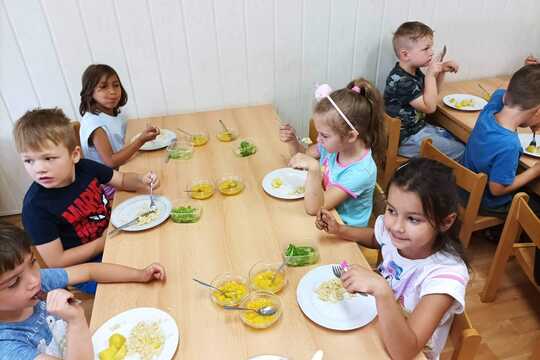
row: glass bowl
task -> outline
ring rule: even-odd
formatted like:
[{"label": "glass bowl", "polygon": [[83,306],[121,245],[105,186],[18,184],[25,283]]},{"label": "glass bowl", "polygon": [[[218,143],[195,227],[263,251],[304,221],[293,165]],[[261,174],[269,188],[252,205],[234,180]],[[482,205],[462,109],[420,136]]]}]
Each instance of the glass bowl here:
[{"label": "glass bowl", "polygon": [[193,201],[179,201],[174,203],[174,206],[171,211],[170,216],[171,220],[176,223],[194,223],[198,222],[201,217],[202,213],[202,207],[198,205]]},{"label": "glass bowl", "polygon": [[188,160],[192,158],[193,154],[193,146],[191,142],[186,140],[180,140],[170,145],[166,149],[168,153],[169,159],[178,160]]},{"label": "glass bowl", "polygon": [[287,283],[287,279],[285,275],[285,266],[278,273],[277,271],[282,263],[278,262],[269,263],[265,262],[258,262],[252,266],[249,272],[249,284],[251,289],[258,291],[266,291],[274,294],[277,293],[283,289]]},{"label": "glass bowl", "polygon": [[275,314],[268,316],[263,316],[254,311],[244,310],[239,311],[239,315],[242,322],[247,326],[258,329],[263,329],[271,326],[282,316],[282,304],[279,296],[263,291],[256,291],[249,294],[242,302],[240,306],[256,310],[266,306],[271,306],[277,309]]},{"label": "glass bowl", "polygon": [[209,137],[208,133],[203,131],[198,131],[200,132],[196,132],[192,133],[191,141],[193,146],[195,147],[199,147],[204,145],[209,141]]},{"label": "glass bowl", "polygon": [[234,149],[234,153],[239,157],[248,157],[256,153],[257,152],[257,148],[255,144],[252,140],[248,139],[243,139],[239,141],[237,145]]},{"label": "glass bowl", "polygon": [[188,188],[191,198],[199,200],[204,200],[209,198],[213,195],[215,191],[215,187],[214,183],[210,180],[201,179],[199,180],[193,180],[189,189]]},{"label": "glass bowl", "polygon": [[288,244],[290,245],[283,251],[283,256],[288,266],[302,266],[309,265],[313,264],[317,262],[319,258],[319,252],[315,247],[307,245],[300,245],[296,246],[292,244]]},{"label": "glass bowl", "polygon": [[238,275],[234,275],[230,273],[225,273],[218,276],[211,282],[212,286],[222,290],[225,294],[213,289],[210,290],[210,299],[216,304],[220,306],[238,306],[249,293],[249,289],[245,277]]},{"label": "glass bowl", "polygon": [[216,134],[217,139],[220,141],[225,142],[229,142],[233,141],[238,138],[238,133],[235,129],[228,127],[226,128],[230,131],[228,132],[223,129]]},{"label": "glass bowl", "polygon": [[240,193],[244,190],[245,186],[243,180],[239,176],[229,175],[230,176],[225,176],[220,179],[218,183],[218,189],[223,195],[230,196],[236,195]]}]

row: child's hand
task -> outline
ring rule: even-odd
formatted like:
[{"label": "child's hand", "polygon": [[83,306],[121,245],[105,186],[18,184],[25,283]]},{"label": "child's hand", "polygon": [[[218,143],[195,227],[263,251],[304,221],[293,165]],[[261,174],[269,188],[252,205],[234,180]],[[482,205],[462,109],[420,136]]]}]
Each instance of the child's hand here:
[{"label": "child's hand", "polygon": [[338,234],[340,230],[341,224],[336,221],[336,220],[328,210],[321,208],[318,213],[316,219],[315,223],[317,228],[326,232],[330,234]]},{"label": "child's hand", "polygon": [[153,140],[160,134],[160,128],[148,125],[147,126],[143,132],[141,133],[140,137],[143,142],[145,142]]},{"label": "child's hand", "polygon": [[295,130],[291,125],[287,124],[284,124],[280,126],[279,131],[279,136],[281,141],[286,143],[296,141],[298,141],[296,135]]},{"label": "child's hand", "polygon": [[298,169],[311,171],[315,171],[320,170],[319,164],[318,160],[315,159],[303,153],[297,153],[291,158],[289,162],[289,166]]},{"label": "child's hand", "polygon": [[143,269],[139,270],[141,273],[140,282],[145,282],[143,283],[150,282],[156,280],[165,281],[166,276],[164,267],[160,264],[158,263],[154,263]]},{"label": "child's hand", "polygon": [[73,298],[73,294],[63,289],[56,289],[47,293],[47,303],[46,301],[47,312],[51,314],[59,317],[63,319],[68,323],[83,320],[86,324],[83,307],[75,304],[69,304],[67,299]]},{"label": "child's hand", "polygon": [[352,265],[347,271],[343,272],[341,278],[343,286],[349,293],[360,292],[371,294],[375,296],[382,294],[386,291],[391,290],[384,278],[369,269],[356,265]]},{"label": "child's hand", "polygon": [[435,76],[442,72],[443,70],[443,64],[434,57],[433,57],[427,69],[427,71],[426,75],[429,76]]},{"label": "child's hand", "polygon": [[459,69],[459,65],[454,61],[450,61],[452,60],[442,63],[442,71],[444,72],[448,72],[457,73]]},{"label": "child's hand", "polygon": [[540,63],[539,61],[540,60],[536,58],[531,54],[525,59],[524,64],[527,65],[536,64]]},{"label": "child's hand", "polygon": [[157,189],[159,187],[160,183],[158,176],[152,170],[144,175],[143,176],[141,182],[142,180],[143,184],[150,186],[151,183],[153,187],[153,189]]}]

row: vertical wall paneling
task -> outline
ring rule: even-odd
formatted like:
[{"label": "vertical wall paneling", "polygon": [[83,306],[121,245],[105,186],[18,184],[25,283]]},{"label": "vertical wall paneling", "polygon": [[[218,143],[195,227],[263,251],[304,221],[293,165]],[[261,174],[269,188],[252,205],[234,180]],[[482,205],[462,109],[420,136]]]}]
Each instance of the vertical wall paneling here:
[{"label": "vertical wall paneling", "polygon": [[77,119],[82,72],[91,63],[107,63],[117,71],[130,100],[122,110],[129,118],[156,116],[266,103],[274,104],[282,120],[293,124],[299,136],[306,136],[314,102],[315,83],[328,83],[335,89],[346,85],[352,78],[363,77],[375,82],[380,91],[384,89],[386,76],[396,62],[391,41],[393,32],[403,21],[418,20],[426,23],[435,30],[435,53],[439,52],[445,43],[448,48],[447,58],[460,63],[460,73],[446,75],[446,81],[451,81],[512,73],[522,65],[525,57],[531,53],[540,58],[540,2],[536,0],[457,0],[451,1],[409,0],[94,0],[0,0],[0,152],[0,193],[0,214],[18,211],[29,180],[16,154],[10,132],[13,122],[30,108],[58,106],[70,117]]}]

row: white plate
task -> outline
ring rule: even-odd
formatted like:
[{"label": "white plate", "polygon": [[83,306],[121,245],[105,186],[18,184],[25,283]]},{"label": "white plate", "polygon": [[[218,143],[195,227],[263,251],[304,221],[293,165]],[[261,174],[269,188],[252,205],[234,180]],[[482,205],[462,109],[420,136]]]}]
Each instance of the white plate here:
[{"label": "white plate", "polygon": [[[143,146],[139,149],[147,151],[151,150],[155,150],[167,147],[172,141],[176,139],[176,135],[173,131],[166,129],[160,129],[160,134],[153,140],[145,142]],[[131,140],[132,143],[135,139],[141,135],[141,133],[137,133]]]},{"label": "white plate", "polygon": [[[116,228],[132,220],[137,216],[149,209],[150,201],[149,195],[139,195],[128,199],[121,203],[112,211],[111,218],[111,222]],[[142,231],[156,226],[162,223],[169,217],[172,207],[170,200],[163,196],[154,195],[154,199],[159,211],[159,214],[157,218],[143,225],[134,225],[121,229],[124,231]]]},{"label": "white plate", "polygon": [[297,301],[301,309],[306,316],[314,322],[323,327],[335,330],[350,330],[362,327],[368,324],[374,319],[377,314],[376,306],[374,297],[370,295],[366,296],[355,296],[336,303],[325,302],[319,299],[314,290],[322,283],[335,278],[332,271],[331,265],[324,265],[311,270],[305,274],[298,284],[297,291]]},{"label": "white plate", "polygon": [[[457,110],[466,111],[478,111],[482,110],[487,103],[485,99],[474,95],[466,94],[449,94],[443,98],[443,103],[448,106]],[[460,108],[456,107],[456,104],[466,99],[473,99],[473,106],[460,107]],[[455,103],[453,103],[449,100],[455,99]]]},{"label": "white plate", "polygon": [[[295,193],[295,189],[304,185],[307,178],[307,172],[290,168],[280,168],[269,173],[263,178],[262,183],[263,189],[272,196],[282,199],[299,199],[304,197],[304,193],[300,194]],[[272,185],[272,181],[277,178],[280,178],[284,184],[278,188],[274,188]]]},{"label": "white plate", "polygon": [[[179,333],[177,325],[174,319],[167,313],[161,310],[154,308],[146,308],[142,307],[132,309],[118,314],[104,323],[92,336],[92,341],[95,355],[95,359],[99,359],[98,354],[109,346],[108,341],[109,337],[114,333],[118,333],[124,336],[127,340],[132,329],[136,324],[142,321],[151,322],[158,321],[165,338],[165,343],[159,356],[154,360],[169,360],[173,358],[179,343]],[[134,360],[139,359],[139,356],[129,355],[124,360]]]},{"label": "white plate", "polygon": [[540,148],[538,145],[540,145],[540,135],[538,138],[537,145],[537,149],[539,152],[535,153],[530,152],[526,150],[527,146],[529,145],[532,140],[532,133],[518,133],[519,138],[524,154],[528,155],[533,157],[540,158],[540,152]]},{"label": "white plate", "polygon": [[247,360],[289,360],[285,357],[284,357],[277,355],[258,355],[256,356],[251,357]]}]

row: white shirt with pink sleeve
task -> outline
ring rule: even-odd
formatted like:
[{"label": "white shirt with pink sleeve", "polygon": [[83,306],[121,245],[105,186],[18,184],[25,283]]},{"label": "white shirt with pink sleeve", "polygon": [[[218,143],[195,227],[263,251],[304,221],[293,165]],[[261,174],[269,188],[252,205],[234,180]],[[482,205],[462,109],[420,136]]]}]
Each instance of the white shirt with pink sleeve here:
[{"label": "white shirt with pink sleeve", "polygon": [[380,246],[383,260],[378,269],[381,275],[386,279],[393,291],[396,299],[406,316],[411,313],[424,296],[432,294],[446,294],[452,297],[454,301],[451,307],[444,315],[424,349],[424,353],[428,359],[438,359],[440,353],[445,345],[454,315],[462,313],[465,307],[465,292],[469,277],[468,270],[462,259],[443,252],[438,252],[426,258],[414,260],[401,256],[391,240],[389,232],[384,228],[383,215],[377,218],[375,226],[375,237]]}]

